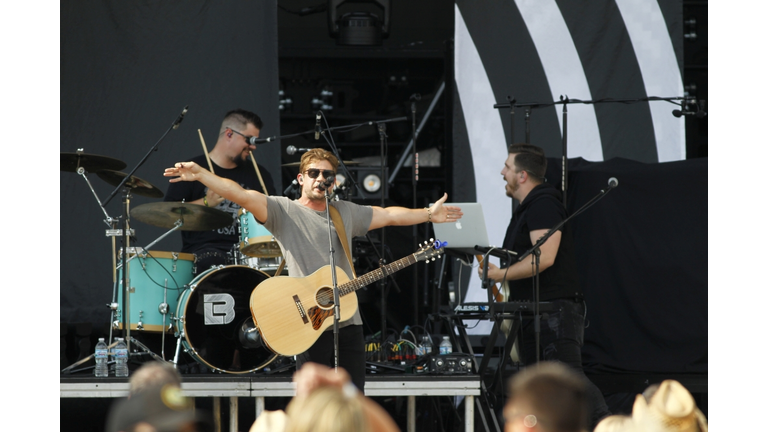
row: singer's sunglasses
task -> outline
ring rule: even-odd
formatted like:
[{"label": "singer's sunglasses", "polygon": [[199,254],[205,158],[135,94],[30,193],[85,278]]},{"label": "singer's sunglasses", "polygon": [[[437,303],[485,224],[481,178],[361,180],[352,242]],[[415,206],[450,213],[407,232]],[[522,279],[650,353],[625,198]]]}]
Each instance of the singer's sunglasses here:
[{"label": "singer's sunglasses", "polygon": [[327,179],[334,179],[336,174],[334,171],[330,170],[322,170],[315,168],[311,168],[305,171],[308,176],[312,179],[314,179],[318,178],[319,174],[322,172],[324,178]]},{"label": "singer's sunglasses", "polygon": [[243,137],[248,144],[251,145],[249,141],[252,137],[251,136],[247,136],[231,128],[230,129],[231,131]]}]

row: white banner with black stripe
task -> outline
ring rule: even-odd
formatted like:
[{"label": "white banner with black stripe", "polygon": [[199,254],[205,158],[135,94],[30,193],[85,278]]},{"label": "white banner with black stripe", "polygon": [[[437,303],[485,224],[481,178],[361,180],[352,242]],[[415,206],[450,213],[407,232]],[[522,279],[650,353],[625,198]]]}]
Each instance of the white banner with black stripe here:
[{"label": "white banner with black stripe", "polygon": [[[489,1],[455,0],[454,80],[454,171],[461,180],[454,184],[453,202],[474,201],[483,203],[490,244],[501,244],[511,216],[511,201],[505,194],[500,173],[509,143],[528,141],[543,148],[549,157],[563,157],[563,135],[567,136],[567,157],[597,162],[617,157],[650,163],[685,160],[685,122],[671,113],[678,107],[667,101],[648,101],[649,98],[683,97],[682,66],[682,0],[598,0],[587,2],[543,0]],[[487,298],[474,271],[465,271],[461,281],[466,302],[483,302]],[[491,328],[481,323],[473,332],[486,334]],[[515,109],[497,108],[493,105],[511,103]],[[563,124],[563,108],[567,106],[567,125]],[[594,102],[556,104],[565,100]]]}]

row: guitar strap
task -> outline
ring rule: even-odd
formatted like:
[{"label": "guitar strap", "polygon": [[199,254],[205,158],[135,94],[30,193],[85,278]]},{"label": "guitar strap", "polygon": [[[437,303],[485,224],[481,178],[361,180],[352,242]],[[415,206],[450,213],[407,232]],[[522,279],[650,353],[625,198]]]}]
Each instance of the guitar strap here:
[{"label": "guitar strap", "polygon": [[329,210],[335,229],[349,261],[352,272],[353,279],[357,277],[354,269],[354,265],[347,240],[346,235],[344,224],[338,211],[335,207],[329,205]]}]

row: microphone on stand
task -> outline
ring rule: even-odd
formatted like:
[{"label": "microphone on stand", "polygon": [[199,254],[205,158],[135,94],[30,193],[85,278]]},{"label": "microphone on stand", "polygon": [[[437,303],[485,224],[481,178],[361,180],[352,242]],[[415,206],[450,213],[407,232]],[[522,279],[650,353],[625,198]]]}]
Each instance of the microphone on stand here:
[{"label": "microphone on stand", "polygon": [[609,188],[614,188],[618,186],[618,181],[615,177],[611,177],[608,181]]},{"label": "microphone on stand", "polygon": [[246,142],[252,145],[256,145],[262,143],[268,143],[277,140],[278,137],[274,136],[272,137],[264,138],[260,138],[254,137],[246,138]]},{"label": "microphone on stand", "polygon": [[334,176],[333,178],[326,179],[318,185],[319,189],[324,191],[329,187],[334,184],[335,180]]},{"label": "microphone on stand", "polygon": [[188,106],[184,106],[183,110],[180,115],[175,122],[172,128],[175,130],[178,129],[179,126],[188,110]]},{"label": "microphone on stand", "polygon": [[292,155],[296,153],[297,152],[306,152],[313,149],[307,148],[298,148],[292,145],[290,145],[286,147],[286,152],[288,155]]},{"label": "microphone on stand", "polygon": [[321,113],[319,110],[316,115],[316,119],[315,132],[314,138],[315,140],[319,140],[320,135],[321,131],[321,127],[320,123],[321,119]]},{"label": "microphone on stand", "polygon": [[290,194],[295,194],[296,189],[299,185],[297,180],[295,178],[288,187],[283,191],[284,196],[288,196]]}]

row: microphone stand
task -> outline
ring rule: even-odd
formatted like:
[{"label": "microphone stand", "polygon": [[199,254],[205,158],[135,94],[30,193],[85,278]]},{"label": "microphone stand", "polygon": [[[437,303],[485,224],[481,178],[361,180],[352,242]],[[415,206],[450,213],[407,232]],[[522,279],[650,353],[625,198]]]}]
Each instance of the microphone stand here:
[{"label": "microphone stand", "polygon": [[329,188],[332,186],[324,186],[325,187],[326,209],[326,214],[329,236],[329,244],[330,264],[332,280],[332,284],[334,304],[334,324],[333,328],[334,336],[334,364],[336,369],[338,370],[339,364],[339,331],[340,309],[340,298],[338,290],[336,270],[333,243],[333,229],[331,223],[330,211],[329,211],[331,199]]},{"label": "microphone stand", "polygon": [[[342,159],[332,139],[327,136],[325,132],[339,129],[351,129],[366,125],[376,125],[380,135],[381,143],[381,177],[382,181],[381,198],[381,206],[384,207],[384,192],[385,182],[384,171],[385,165],[384,165],[386,134],[386,123],[408,120],[406,116],[396,118],[378,121],[371,121],[354,125],[329,128],[326,121],[326,129],[321,129],[321,135],[325,138],[338,160],[340,165],[347,174],[347,179],[351,181],[354,187],[359,187],[352,177]],[[381,288],[382,296],[381,314],[382,324],[381,336],[383,344],[386,337],[386,281],[383,277],[379,282]],[[382,253],[379,253],[371,239],[367,236],[372,248],[376,253],[379,259],[379,265],[382,266],[386,263],[383,254],[385,250],[385,237],[384,228],[382,228],[381,243]],[[390,273],[389,278],[393,283],[398,293],[401,291],[394,280],[394,278]],[[325,120],[324,113],[320,112]]]},{"label": "microphone stand", "polygon": [[[123,239],[121,263],[122,273],[122,294],[124,303],[122,320],[123,322],[123,334],[127,349],[130,357],[131,347],[130,324],[129,307],[130,309],[127,264],[127,259],[130,235],[129,234],[130,230],[129,225],[130,188],[125,188],[123,196]],[[151,148],[147,153],[131,171],[129,172],[100,206],[105,207],[109,202],[133,175],[146,161],[152,152],[157,150],[158,145],[172,129],[177,129],[188,110],[188,106],[185,106],[179,116],[171,126]]]},{"label": "microphone stand", "polygon": [[543,245],[549,238],[569,221],[593,205],[602,198],[615,187],[609,185],[609,187],[603,190],[575,212],[561,221],[558,225],[551,229],[544,235],[527,251],[518,257],[517,261],[520,262],[530,255],[534,255],[534,266],[535,270],[534,277],[534,324],[535,340],[536,362],[538,363],[540,359],[540,296],[539,287],[541,245]]}]

